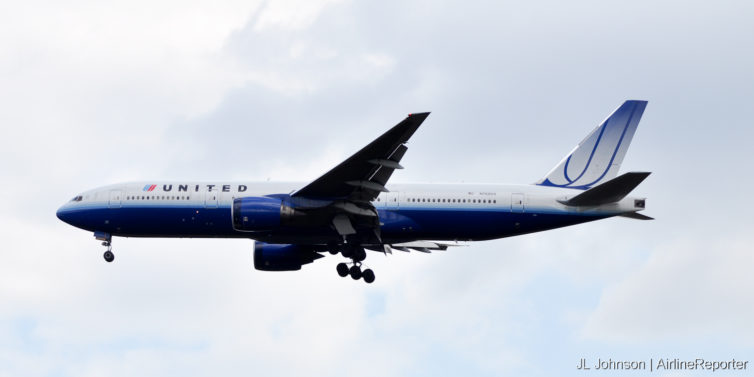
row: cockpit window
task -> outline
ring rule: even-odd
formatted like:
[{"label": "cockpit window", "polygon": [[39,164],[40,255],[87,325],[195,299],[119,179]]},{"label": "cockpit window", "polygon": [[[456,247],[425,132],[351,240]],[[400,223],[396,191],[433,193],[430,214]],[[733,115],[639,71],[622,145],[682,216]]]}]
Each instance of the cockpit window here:
[{"label": "cockpit window", "polygon": [[70,200],[73,202],[78,202],[82,201],[83,197],[80,195],[77,196]]}]

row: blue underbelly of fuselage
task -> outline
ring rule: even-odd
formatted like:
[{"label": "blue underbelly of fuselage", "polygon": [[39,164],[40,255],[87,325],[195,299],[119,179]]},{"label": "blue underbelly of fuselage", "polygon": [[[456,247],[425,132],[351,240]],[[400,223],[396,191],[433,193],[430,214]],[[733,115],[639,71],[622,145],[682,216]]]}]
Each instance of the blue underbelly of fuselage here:
[{"label": "blue underbelly of fuselage", "polygon": [[[342,239],[332,227],[313,228],[309,227],[282,227],[269,232],[244,232],[233,229],[230,207],[208,208],[188,205],[163,207],[153,206],[125,206],[121,208],[83,208],[71,210],[59,215],[62,219],[70,224],[86,230],[106,232],[114,236],[136,237],[235,238],[251,238],[270,243],[301,243],[322,244]],[[551,229],[600,219],[607,216],[593,216],[573,213],[523,212],[514,212],[504,209],[418,208],[404,208],[392,210],[380,209],[381,238],[385,244],[418,240],[485,240],[505,237]]]}]

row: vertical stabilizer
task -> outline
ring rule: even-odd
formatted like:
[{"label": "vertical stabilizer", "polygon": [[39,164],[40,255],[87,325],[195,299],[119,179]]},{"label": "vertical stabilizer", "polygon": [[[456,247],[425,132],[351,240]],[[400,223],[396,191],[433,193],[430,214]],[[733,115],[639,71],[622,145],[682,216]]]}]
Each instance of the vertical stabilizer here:
[{"label": "vertical stabilizer", "polygon": [[647,104],[647,101],[630,100],[625,102],[616,110],[599,126],[595,129],[584,139],[557,165],[537,185],[569,188],[586,189],[616,177],[623,159]]}]

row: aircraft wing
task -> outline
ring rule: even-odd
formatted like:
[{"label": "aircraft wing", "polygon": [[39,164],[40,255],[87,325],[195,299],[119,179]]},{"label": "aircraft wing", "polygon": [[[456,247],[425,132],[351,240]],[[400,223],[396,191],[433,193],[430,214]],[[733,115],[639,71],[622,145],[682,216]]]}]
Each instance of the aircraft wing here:
[{"label": "aircraft wing", "polygon": [[385,185],[395,169],[403,169],[399,162],[408,148],[404,145],[427,117],[430,112],[411,114],[405,119],[347,159],[320,177],[294,193],[293,197],[332,199],[344,199],[349,201],[364,202],[372,201],[382,192],[387,192]]}]

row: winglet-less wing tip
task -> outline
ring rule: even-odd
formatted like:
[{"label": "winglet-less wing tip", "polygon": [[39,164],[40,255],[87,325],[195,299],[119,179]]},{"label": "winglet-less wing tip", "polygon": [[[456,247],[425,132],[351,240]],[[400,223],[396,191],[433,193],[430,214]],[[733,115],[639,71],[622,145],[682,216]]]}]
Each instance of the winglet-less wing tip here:
[{"label": "winglet-less wing tip", "polygon": [[334,168],[291,195],[293,196],[317,198],[344,198],[356,194],[360,200],[373,200],[381,192],[388,191],[384,188],[393,170],[401,168],[400,161],[406,149],[405,145],[409,139],[428,116],[430,112],[413,113]]},{"label": "winglet-less wing tip", "polygon": [[408,114],[409,119],[410,118],[413,117],[422,118],[422,120],[429,116],[430,112],[423,112],[419,113],[412,113]]}]

